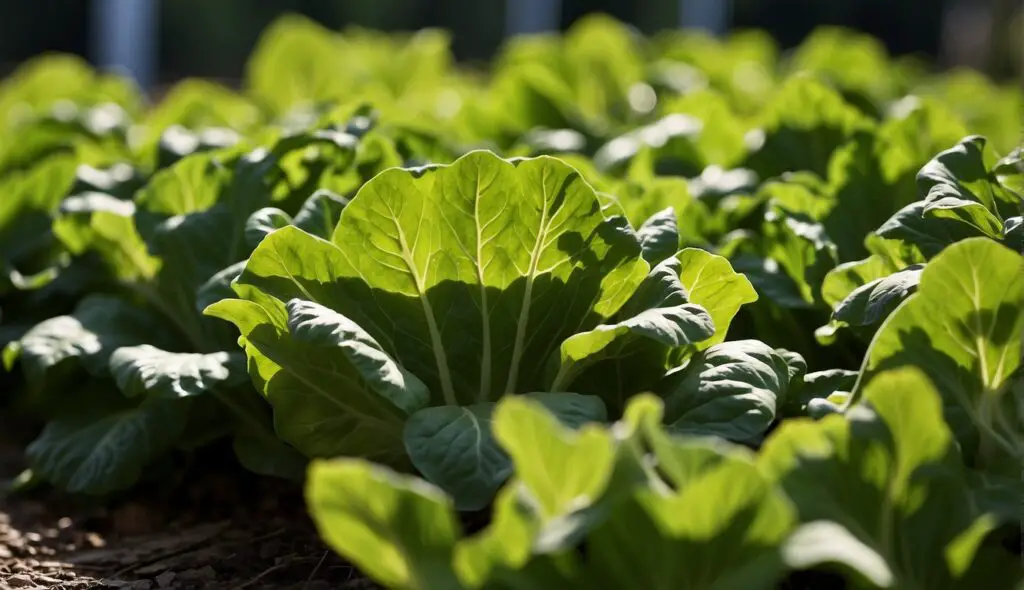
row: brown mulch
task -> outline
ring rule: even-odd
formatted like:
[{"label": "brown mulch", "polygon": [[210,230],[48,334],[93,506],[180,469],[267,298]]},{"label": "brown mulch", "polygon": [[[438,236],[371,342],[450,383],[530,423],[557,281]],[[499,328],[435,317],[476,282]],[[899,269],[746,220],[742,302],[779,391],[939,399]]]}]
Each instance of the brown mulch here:
[{"label": "brown mulch", "polygon": [[[273,589],[310,590],[378,588],[323,545],[306,513],[299,485],[248,474],[227,460],[209,462],[206,457],[169,478],[159,478],[161,483],[149,482],[124,495],[97,499],[70,497],[43,489],[0,498],[0,590],[49,588],[71,590],[120,588],[124,590],[191,589]],[[19,446],[0,441],[0,483],[15,476],[23,465]],[[0,440],[4,429],[0,419]]]}]

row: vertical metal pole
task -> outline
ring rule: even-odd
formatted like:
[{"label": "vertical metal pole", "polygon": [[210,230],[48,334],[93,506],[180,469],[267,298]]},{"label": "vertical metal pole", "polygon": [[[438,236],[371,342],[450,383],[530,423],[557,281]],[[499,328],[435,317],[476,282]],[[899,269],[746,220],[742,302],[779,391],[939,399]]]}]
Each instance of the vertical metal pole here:
[{"label": "vertical metal pole", "polygon": [[506,37],[523,34],[536,33],[559,30],[561,17],[561,0],[505,0],[506,9],[505,22],[505,33]]},{"label": "vertical metal pole", "polygon": [[157,0],[92,0],[92,29],[94,58],[99,67],[116,71],[134,78],[139,86],[145,90],[155,82],[157,20]]},{"label": "vertical metal pole", "polygon": [[706,30],[716,35],[722,35],[727,31],[729,18],[731,13],[731,0],[679,0],[680,25],[685,28],[698,28]]}]

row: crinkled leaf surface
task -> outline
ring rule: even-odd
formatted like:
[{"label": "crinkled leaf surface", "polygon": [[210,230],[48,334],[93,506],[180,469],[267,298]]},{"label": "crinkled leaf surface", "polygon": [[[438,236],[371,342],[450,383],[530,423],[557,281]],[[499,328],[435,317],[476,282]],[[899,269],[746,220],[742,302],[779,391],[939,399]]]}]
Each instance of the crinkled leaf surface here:
[{"label": "crinkled leaf surface", "polygon": [[553,390],[570,389],[601,395],[614,415],[622,411],[627,397],[653,385],[669,366],[673,351],[705,341],[716,332],[710,316],[701,306],[687,302],[687,294],[679,279],[680,263],[674,257],[657,264],[610,323],[600,324],[591,330],[578,333],[565,340],[559,348],[557,361],[553,361],[558,367],[552,386]]},{"label": "crinkled leaf surface", "polygon": [[318,302],[348,316],[374,336],[391,355],[428,384],[436,401],[485,401],[503,392],[543,389],[543,358],[567,336],[613,315],[646,273],[637,239],[623,222],[603,219],[594,193],[572,169],[549,157],[507,162],[483,151],[463,156],[456,164],[411,171],[391,169],[367,183],[345,210],[330,243],[285,227],[264,240],[251,258],[238,283],[281,301],[296,297]]},{"label": "crinkled leaf surface", "polygon": [[[495,440],[492,431],[492,420],[495,404],[487,403],[468,406],[441,406],[426,408],[413,414],[406,423],[403,436],[406,449],[414,467],[429,481],[439,486],[453,497],[457,509],[464,510],[478,510],[491,502],[499,486],[512,474],[512,466],[508,457]],[[575,428],[589,422],[600,423],[606,421],[606,409],[600,398],[569,393],[532,393],[525,396],[539,402],[565,425]]]},{"label": "crinkled leaf surface", "polygon": [[938,154],[921,169],[917,177],[920,193],[930,197],[937,194],[962,201],[980,203],[996,220],[1021,214],[1021,197],[1012,193],[1001,185],[993,172],[988,169],[985,160],[986,139],[980,136],[973,135],[964,138],[956,145]]},{"label": "crinkled leaf surface", "polygon": [[224,300],[211,309],[215,313],[228,315],[240,325],[249,360],[250,374],[275,409],[275,425],[278,435],[308,456],[319,457],[347,455],[372,457],[384,462],[403,462],[405,453],[401,438],[403,425],[408,415],[427,404],[429,393],[423,384],[386,354],[379,343],[363,329],[341,314],[311,301],[294,299],[285,306],[265,308],[247,300]]},{"label": "crinkled leaf surface", "polygon": [[637,233],[640,239],[643,253],[643,258],[651,264],[656,264],[676,253],[679,246],[679,232],[677,224],[675,211],[670,207],[656,213],[643,222]]},{"label": "crinkled leaf surface", "polygon": [[240,353],[220,352],[203,354],[195,353],[168,352],[147,344],[117,348],[109,358],[110,371],[120,390],[128,397],[144,396],[174,399],[199,395],[217,388],[238,386],[247,378],[244,359]]},{"label": "crinkled leaf surface", "polygon": [[665,416],[668,430],[679,433],[714,435],[738,442],[758,442],[776,417],[778,409],[784,402],[789,386],[789,367],[783,355],[760,341],[744,340],[718,344],[694,356],[685,367],[668,375],[658,386],[658,392],[665,400]]},{"label": "crinkled leaf surface", "polygon": [[55,317],[37,324],[23,336],[19,344],[21,365],[29,382],[42,387],[54,371],[53,377],[60,378],[66,368],[65,361],[76,361],[93,375],[106,375],[109,357],[118,347],[152,343],[170,345],[175,341],[167,335],[157,317],[118,298],[104,295],[91,295],[82,301],[73,314]]},{"label": "crinkled leaf surface", "polygon": [[[137,481],[146,465],[159,456],[171,449],[185,428],[188,408],[177,400],[164,400],[138,405],[127,404],[123,399],[109,404],[82,403],[82,411],[69,413],[50,421],[26,450],[31,467],[39,476],[71,493],[103,494],[129,487]],[[89,387],[115,389],[115,384],[104,380],[78,389],[78,396],[88,395]]]},{"label": "crinkled leaf surface", "polygon": [[905,299],[916,290],[924,265],[914,265],[882,278],[876,279],[857,288],[834,307],[833,318],[854,326],[866,326],[876,324],[885,318]]}]

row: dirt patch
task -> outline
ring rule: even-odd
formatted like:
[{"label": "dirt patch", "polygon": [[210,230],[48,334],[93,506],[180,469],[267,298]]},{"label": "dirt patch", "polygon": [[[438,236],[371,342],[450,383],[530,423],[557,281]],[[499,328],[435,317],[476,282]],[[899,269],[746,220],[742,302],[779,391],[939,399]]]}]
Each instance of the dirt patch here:
[{"label": "dirt patch", "polygon": [[[202,466],[192,465],[167,478],[163,487],[152,481],[122,496],[99,499],[70,497],[43,490],[0,498],[0,590],[47,588],[74,590],[118,588],[127,590],[188,589],[279,589],[310,590],[378,588],[323,545],[306,513],[298,485],[248,474],[227,461],[210,460],[206,454]],[[0,444],[0,481],[11,478],[21,466],[20,449]]]}]

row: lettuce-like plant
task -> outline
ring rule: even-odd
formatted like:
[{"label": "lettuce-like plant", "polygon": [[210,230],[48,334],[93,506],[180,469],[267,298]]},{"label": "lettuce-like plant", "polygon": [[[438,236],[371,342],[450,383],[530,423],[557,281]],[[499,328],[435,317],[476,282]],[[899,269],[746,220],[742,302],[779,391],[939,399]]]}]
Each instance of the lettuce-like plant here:
[{"label": "lettuce-like plant", "polygon": [[[237,349],[231,327],[202,315],[202,308],[230,293],[227,284],[264,233],[268,215],[279,224],[295,223],[326,236],[331,231],[346,200],[323,189],[309,198],[306,185],[360,186],[360,174],[374,174],[375,159],[364,160],[363,143],[351,134],[329,127],[275,137],[267,149],[240,146],[210,150],[192,142],[187,154],[167,152],[175,162],[152,175],[138,191],[116,183],[74,181],[71,197],[31,184],[37,200],[48,199],[36,212],[71,261],[69,269],[83,268],[95,284],[72,311],[39,322],[4,346],[3,360],[8,371],[17,363],[27,384],[20,403],[48,420],[40,436],[27,449],[29,464],[36,477],[72,492],[103,493],[133,485],[148,466],[174,448],[191,450],[229,434],[238,458],[247,468],[270,476],[300,477],[303,457],[279,441],[272,431],[270,409],[247,380],[245,356]],[[34,227],[31,207],[19,206],[21,224]]]},{"label": "lettuce-like plant", "polygon": [[903,301],[915,292],[921,279],[923,265],[954,244],[974,238],[986,238],[1024,254],[1024,195],[1015,183],[1022,174],[1015,162],[1019,155],[1011,155],[992,166],[987,163],[986,138],[969,135],[936,155],[916,175],[919,198],[896,211],[864,240],[872,255],[868,258],[839,265],[827,274],[822,284],[823,299],[833,308],[832,321],[817,332],[820,340],[828,341],[839,328],[848,326],[869,340],[883,320]]},{"label": "lettuce-like plant", "polygon": [[921,372],[904,368],[880,376],[849,416],[832,415],[820,421],[794,419],[772,434],[759,456],[713,438],[676,438],[661,428],[662,405],[651,396],[636,396],[614,428],[590,424],[576,430],[565,426],[535,401],[512,397],[499,401],[493,429],[514,463],[514,479],[499,495],[489,527],[475,534],[461,534],[450,498],[429,483],[353,458],[312,462],[305,492],[312,516],[326,542],[370,576],[390,588],[756,588],[789,587],[788,572],[830,573],[829,587],[929,589],[933,588],[1010,587],[1022,579],[1013,555],[999,545],[999,516],[971,502],[953,437],[943,420],[938,394]]},{"label": "lettuce-like plant", "polygon": [[[654,385],[671,364],[724,328],[753,291],[723,260],[706,253],[671,258],[651,269],[643,257],[640,240],[623,217],[605,217],[596,193],[573,168],[552,157],[504,160],[488,152],[472,152],[449,166],[386,170],[366,184],[344,210],[330,241],[289,226],[264,237],[233,286],[237,297],[212,304],[205,312],[238,326],[252,376],[274,408],[277,434],[308,456],[356,455],[399,466],[411,464],[455,496],[462,508],[479,508],[508,475],[508,460],[494,442],[489,429],[494,401],[507,394],[527,394],[539,400],[569,424],[601,420],[620,411],[627,396]],[[691,276],[689,290],[680,279],[682,261],[690,259],[710,272]],[[689,296],[697,290],[705,294],[717,317]]]}]

